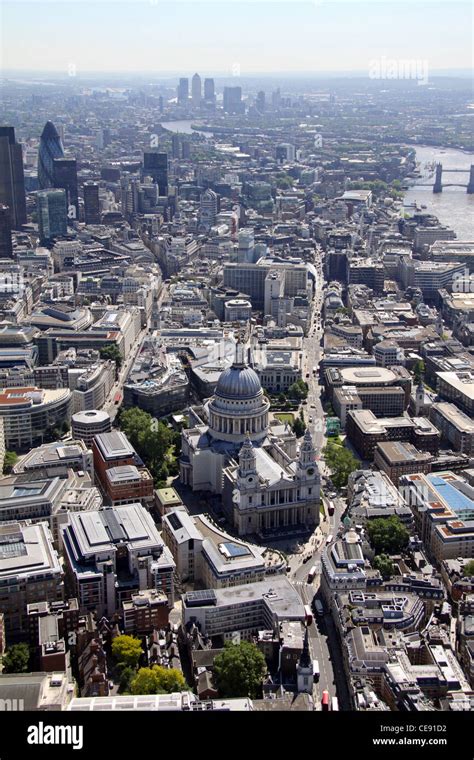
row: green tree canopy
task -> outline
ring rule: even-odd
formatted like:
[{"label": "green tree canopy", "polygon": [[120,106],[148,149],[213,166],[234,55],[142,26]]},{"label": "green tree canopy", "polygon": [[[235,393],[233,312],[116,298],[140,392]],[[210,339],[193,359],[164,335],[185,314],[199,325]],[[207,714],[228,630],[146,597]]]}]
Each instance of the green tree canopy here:
[{"label": "green tree canopy", "polygon": [[396,514],[386,518],[379,518],[368,521],[367,529],[370,543],[377,554],[394,554],[403,550],[407,547],[409,540],[409,533],[407,529]]},{"label": "green tree canopy", "polygon": [[8,648],[3,658],[3,673],[25,673],[29,671],[29,662],[30,654],[28,646],[26,643],[20,643],[12,645]]},{"label": "green tree canopy", "polygon": [[307,398],[308,394],[308,385],[301,379],[297,379],[288,389],[288,396],[291,398],[295,398],[299,400]]},{"label": "green tree canopy", "polygon": [[184,676],[178,669],[172,668],[166,668],[155,665],[150,668],[140,668],[137,674],[131,681],[130,688],[132,694],[160,694],[178,692],[188,689]]},{"label": "green tree canopy", "polygon": [[393,563],[391,559],[388,555],[384,554],[380,554],[375,556],[373,564],[375,569],[379,570],[384,580],[390,579],[394,573],[395,568]]},{"label": "green tree canopy", "polygon": [[223,652],[214,659],[214,680],[220,695],[224,697],[246,697],[255,698],[259,695],[263,678],[266,671],[265,657],[255,644],[248,642],[242,642],[238,644],[227,643]]},{"label": "green tree canopy", "polygon": [[304,434],[306,429],[306,425],[304,421],[299,417],[296,417],[292,423],[292,427],[293,431],[297,438],[301,438]]},{"label": "green tree canopy", "polygon": [[474,576],[474,560],[470,560],[465,564],[464,569],[464,576],[471,577],[469,576]]},{"label": "green tree canopy", "polygon": [[173,468],[176,452],[180,444],[180,436],[168,428],[164,423],[153,418],[149,413],[135,407],[122,411],[119,420],[120,427],[127,436],[130,442],[149,469],[154,478],[155,482],[162,482],[168,477],[169,471]]},{"label": "green tree canopy", "polygon": [[123,362],[123,358],[122,354],[119,349],[115,344],[110,344],[112,345],[105,346],[100,349],[100,355],[102,359],[106,360],[110,360],[115,362],[117,369],[121,369],[120,368]]},{"label": "green tree canopy", "polygon": [[122,635],[115,638],[112,643],[112,653],[114,657],[119,663],[123,663],[130,667],[136,667],[143,652],[140,640],[132,636],[126,635]]},{"label": "green tree canopy", "polygon": [[413,370],[415,381],[418,385],[424,374],[425,370],[425,365],[423,361],[422,360],[418,360],[415,365],[414,364]]},{"label": "green tree canopy", "polygon": [[12,469],[18,460],[18,456],[16,452],[7,450],[5,453],[3,467],[3,472],[6,474],[10,473]]},{"label": "green tree canopy", "polygon": [[325,461],[331,472],[331,478],[334,484],[338,489],[346,486],[350,474],[359,467],[359,460],[346,447],[335,441],[332,440],[328,442],[323,451]]}]

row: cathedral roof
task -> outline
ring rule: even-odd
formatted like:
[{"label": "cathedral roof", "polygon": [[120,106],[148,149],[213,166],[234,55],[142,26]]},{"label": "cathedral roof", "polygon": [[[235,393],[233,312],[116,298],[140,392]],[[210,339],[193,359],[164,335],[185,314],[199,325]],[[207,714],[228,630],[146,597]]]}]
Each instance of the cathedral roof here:
[{"label": "cathedral roof", "polygon": [[253,398],[260,394],[262,390],[261,384],[257,374],[253,369],[246,365],[234,363],[231,367],[227,369],[221,374],[216,387],[215,394],[220,397],[232,399],[248,399]]}]

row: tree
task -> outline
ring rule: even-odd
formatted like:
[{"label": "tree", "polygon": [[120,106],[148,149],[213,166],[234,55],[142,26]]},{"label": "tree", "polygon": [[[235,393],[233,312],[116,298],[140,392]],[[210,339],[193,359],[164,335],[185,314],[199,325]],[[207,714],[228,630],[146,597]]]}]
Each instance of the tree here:
[{"label": "tree", "polygon": [[372,546],[377,554],[383,553],[392,554],[398,553],[407,547],[409,540],[409,533],[407,529],[395,514],[387,518],[377,518],[369,521],[367,528],[369,539]]},{"label": "tree", "polygon": [[469,577],[474,576],[474,560],[470,560],[465,564],[463,574],[464,572],[464,576]]},{"label": "tree", "polygon": [[4,457],[3,470],[4,474],[7,474],[11,472],[18,459],[18,456],[15,451],[11,451],[7,450]]},{"label": "tree", "polygon": [[130,689],[132,694],[161,694],[179,692],[187,689],[187,685],[184,676],[178,669],[172,668],[166,668],[156,665],[149,668],[140,668],[138,672],[131,682]]},{"label": "tree", "polygon": [[248,642],[242,642],[238,644],[227,642],[223,652],[214,659],[214,681],[221,697],[245,697],[256,698],[260,693],[262,681],[266,671],[265,657],[255,644]]},{"label": "tree", "polygon": [[425,365],[423,361],[422,360],[418,360],[414,366],[413,369],[414,376],[416,384],[419,384],[424,374],[425,370]]},{"label": "tree", "polygon": [[299,379],[288,388],[288,397],[295,398],[299,400],[307,398],[308,392],[308,387],[306,383],[301,379]]},{"label": "tree", "polygon": [[325,461],[331,472],[331,477],[336,488],[342,488],[346,486],[348,481],[349,475],[358,468],[359,462],[355,456],[344,446],[334,441],[329,441],[323,451]]},{"label": "tree", "polygon": [[19,673],[25,673],[29,671],[29,662],[30,654],[28,646],[26,643],[19,643],[13,645],[7,649],[6,653],[3,658],[3,672],[8,674]]},{"label": "tree", "polygon": [[136,673],[135,669],[129,666],[125,666],[120,669],[119,684],[119,692],[124,693],[129,692],[131,687],[131,682],[134,677]]},{"label": "tree", "polygon": [[373,564],[374,564],[374,568],[379,570],[382,576],[383,580],[387,580],[391,578],[394,573],[394,565],[392,561],[388,555],[384,554],[380,554],[375,556]]},{"label": "tree", "polygon": [[155,419],[148,413],[138,408],[132,408],[122,411],[119,420],[119,425],[139,455],[146,464],[156,482],[161,482],[167,478],[169,473],[168,466],[172,464],[176,456],[178,442],[177,437],[163,422]]},{"label": "tree", "polygon": [[123,361],[123,357],[118,347],[114,344],[110,344],[110,345],[102,347],[100,350],[100,355],[102,359],[114,361],[116,365],[116,369],[119,370],[122,365]]},{"label": "tree", "polygon": [[306,429],[306,425],[303,420],[299,417],[296,417],[293,422],[292,425],[293,432],[294,432],[297,438],[301,438],[304,434]]},{"label": "tree", "polygon": [[136,667],[143,652],[140,640],[132,636],[126,635],[122,635],[115,638],[112,643],[112,653],[114,657],[119,663],[123,663],[131,667]]}]

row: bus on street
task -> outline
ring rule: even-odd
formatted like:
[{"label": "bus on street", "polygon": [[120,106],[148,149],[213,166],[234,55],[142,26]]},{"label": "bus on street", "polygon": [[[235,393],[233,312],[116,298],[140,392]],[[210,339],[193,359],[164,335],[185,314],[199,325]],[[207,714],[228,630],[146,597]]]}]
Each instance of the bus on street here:
[{"label": "bus on street", "polygon": [[316,574],[317,567],[314,565],[310,568],[307,579],[307,583],[312,583]]},{"label": "bus on street", "polygon": [[320,677],[320,671],[319,664],[318,660],[314,659],[313,660],[313,678],[315,682],[318,682]]},{"label": "bus on street", "polygon": [[321,705],[322,711],[329,711],[329,692],[325,689],[322,693]]},{"label": "bus on street", "polygon": [[305,621],[307,626],[311,625],[313,621],[313,617],[310,606],[305,604],[304,608],[305,614]]}]

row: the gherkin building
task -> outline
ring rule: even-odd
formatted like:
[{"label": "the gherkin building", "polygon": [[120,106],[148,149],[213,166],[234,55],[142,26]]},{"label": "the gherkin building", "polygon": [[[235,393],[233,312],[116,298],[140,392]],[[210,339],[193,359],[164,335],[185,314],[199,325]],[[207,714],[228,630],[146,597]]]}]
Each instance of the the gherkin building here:
[{"label": "the gherkin building", "polygon": [[38,184],[40,189],[45,189],[53,187],[53,162],[55,158],[60,158],[64,157],[64,149],[59,135],[53,123],[49,120],[45,125],[41,135],[38,156]]}]

